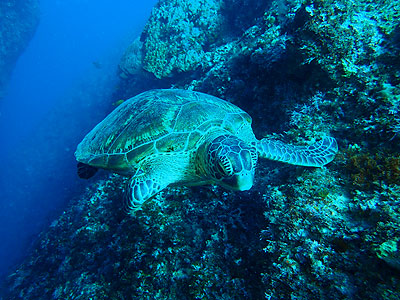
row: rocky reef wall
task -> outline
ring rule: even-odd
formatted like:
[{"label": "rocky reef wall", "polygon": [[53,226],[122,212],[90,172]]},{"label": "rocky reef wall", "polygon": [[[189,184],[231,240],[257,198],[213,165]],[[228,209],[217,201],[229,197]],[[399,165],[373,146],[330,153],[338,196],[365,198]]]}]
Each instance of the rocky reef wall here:
[{"label": "rocky reef wall", "polygon": [[38,0],[2,0],[0,3],[0,98],[2,98],[4,94],[12,71],[18,58],[26,47],[33,35],[39,23],[39,4]]},{"label": "rocky reef wall", "polygon": [[217,187],[169,188],[148,203],[135,216],[127,216],[121,206],[125,179],[114,175],[93,184],[83,196],[72,201],[69,209],[41,236],[31,257],[10,276],[7,289],[10,299],[90,299],[242,299],[400,299],[400,80],[400,4],[394,1],[340,0],[252,1],[218,0],[202,1],[159,1],[152,14],[141,37],[128,48],[120,64],[121,87],[116,98],[127,98],[149,88],[174,87],[198,90],[226,99],[245,109],[253,118],[255,132],[259,136],[279,137],[298,144],[330,134],[338,139],[340,150],[335,160],[323,169],[300,168],[269,162],[260,162],[256,173],[257,182],[251,191],[240,193],[229,192]]}]

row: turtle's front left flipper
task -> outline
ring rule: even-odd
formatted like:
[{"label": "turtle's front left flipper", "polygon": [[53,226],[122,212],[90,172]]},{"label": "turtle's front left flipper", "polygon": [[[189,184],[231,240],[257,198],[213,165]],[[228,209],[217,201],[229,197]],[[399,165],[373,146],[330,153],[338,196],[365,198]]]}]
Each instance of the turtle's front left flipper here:
[{"label": "turtle's front left flipper", "polygon": [[272,160],[283,162],[290,164],[303,166],[320,167],[325,165],[332,161],[338,151],[338,146],[336,140],[331,137],[327,137],[309,146],[296,146],[284,143],[280,141],[267,139],[263,139],[257,142],[256,147],[260,157]]}]

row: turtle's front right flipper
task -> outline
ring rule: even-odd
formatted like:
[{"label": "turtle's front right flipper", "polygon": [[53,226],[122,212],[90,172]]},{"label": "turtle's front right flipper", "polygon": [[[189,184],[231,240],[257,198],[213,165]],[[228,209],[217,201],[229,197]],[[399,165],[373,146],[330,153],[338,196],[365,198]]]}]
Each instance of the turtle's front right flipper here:
[{"label": "turtle's front right flipper", "polygon": [[283,162],[290,164],[303,166],[320,167],[325,165],[332,161],[338,151],[338,146],[336,140],[331,137],[327,137],[309,146],[297,146],[286,144],[280,141],[267,139],[263,139],[257,142],[256,147],[260,157],[272,160]]},{"label": "turtle's front right flipper", "polygon": [[126,201],[125,205],[127,209],[131,214],[138,210],[141,209],[141,205],[145,202],[150,199],[163,189],[167,187],[170,182],[164,182],[154,177],[144,175],[136,177],[132,177],[130,181],[128,182],[126,192]]},{"label": "turtle's front right flipper", "polygon": [[142,204],[151,199],[158,193],[171,184],[181,181],[184,175],[184,171],[187,167],[188,162],[184,153],[180,155],[169,156],[167,160],[165,156],[161,155],[157,158],[152,158],[151,163],[145,162],[141,166],[132,177],[128,183],[126,191],[126,207],[130,214],[134,214],[136,211],[141,209]]}]

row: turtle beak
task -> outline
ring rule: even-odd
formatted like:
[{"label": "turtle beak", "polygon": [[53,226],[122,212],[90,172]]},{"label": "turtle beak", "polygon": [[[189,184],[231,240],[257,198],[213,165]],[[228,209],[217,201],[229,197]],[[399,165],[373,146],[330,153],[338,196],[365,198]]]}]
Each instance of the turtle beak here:
[{"label": "turtle beak", "polygon": [[254,177],[254,173],[252,172],[245,172],[248,174],[242,174],[238,176],[237,181],[237,186],[239,191],[245,191],[251,189],[252,185],[253,187]]},{"label": "turtle beak", "polygon": [[249,171],[246,170],[232,176],[224,178],[221,180],[220,185],[230,190],[239,191],[244,191],[249,190],[253,186],[254,180],[254,172],[253,170]]}]

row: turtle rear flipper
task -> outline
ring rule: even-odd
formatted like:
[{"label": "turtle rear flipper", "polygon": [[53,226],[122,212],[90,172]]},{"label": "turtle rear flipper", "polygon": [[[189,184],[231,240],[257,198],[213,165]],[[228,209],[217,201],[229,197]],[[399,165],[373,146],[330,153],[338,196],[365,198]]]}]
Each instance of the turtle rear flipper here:
[{"label": "turtle rear flipper", "polygon": [[85,164],[81,162],[78,162],[77,167],[77,172],[79,177],[83,179],[88,179],[94,176],[98,170],[98,168]]},{"label": "turtle rear flipper", "polygon": [[317,167],[321,167],[332,161],[338,151],[338,146],[336,140],[331,137],[327,137],[309,146],[296,146],[288,144],[275,140],[263,139],[257,142],[256,146],[259,153],[260,157],[272,160],[283,162],[294,165]]}]

